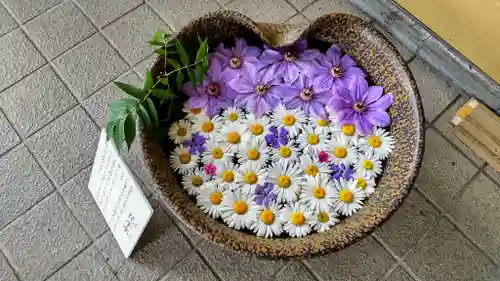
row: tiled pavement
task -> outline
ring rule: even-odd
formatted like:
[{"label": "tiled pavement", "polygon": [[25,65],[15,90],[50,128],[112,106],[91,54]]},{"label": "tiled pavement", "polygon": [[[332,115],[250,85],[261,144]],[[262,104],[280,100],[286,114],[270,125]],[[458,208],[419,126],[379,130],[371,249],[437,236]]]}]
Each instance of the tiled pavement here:
[{"label": "tiled pavement", "polygon": [[[423,99],[427,124],[426,150],[423,166],[415,188],[399,211],[371,236],[343,251],[322,257],[300,261],[272,261],[237,255],[208,243],[175,220],[151,198],[156,213],[138,249],[131,259],[124,259],[86,188],[99,130],[104,123],[107,102],[121,96],[111,81],[137,82],[154,57],[144,42],[158,28],[177,30],[193,18],[203,13],[224,8],[239,10],[258,20],[282,22],[305,23],[325,13],[336,11],[347,12],[371,20],[346,0],[219,0],[200,0],[192,1],[168,0],[0,0],[0,281],[110,280],[160,281],[173,280],[496,280],[492,276],[500,274],[496,266],[500,260],[500,194],[500,175],[460,143],[450,132],[449,121],[455,110],[464,100],[464,95],[423,62],[417,55],[393,40],[415,75]],[[143,166],[139,149],[135,148],[124,157],[146,189],[154,183]]]}]

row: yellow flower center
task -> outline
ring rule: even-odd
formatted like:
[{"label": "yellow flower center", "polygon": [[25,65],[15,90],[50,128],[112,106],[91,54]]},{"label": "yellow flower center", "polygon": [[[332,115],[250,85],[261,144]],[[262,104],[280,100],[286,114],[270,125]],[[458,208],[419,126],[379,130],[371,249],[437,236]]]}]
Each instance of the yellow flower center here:
[{"label": "yellow flower center", "polygon": [[191,158],[190,154],[189,154],[185,152],[184,152],[180,154],[179,159],[180,163],[182,164],[186,164],[190,163],[191,159]]},{"label": "yellow flower center", "polygon": [[345,135],[349,136],[353,136],[355,132],[355,129],[353,125],[345,124],[347,125],[342,125],[341,130]]},{"label": "yellow flower center", "polygon": [[240,139],[240,135],[238,133],[234,132],[229,132],[227,135],[227,142],[229,142],[231,144],[235,144],[239,143]]},{"label": "yellow flower center", "polygon": [[201,129],[203,132],[208,133],[212,132],[214,128],[214,124],[210,121],[209,120],[205,122],[204,122],[201,127]]},{"label": "yellow flower center", "polygon": [[371,136],[370,138],[369,136],[368,143],[369,145],[375,148],[379,148],[381,145],[381,141],[379,137],[375,136]]},{"label": "yellow flower center", "polygon": [[366,181],[362,178],[358,178],[356,179],[357,181],[357,187],[361,189],[364,189],[367,185]]},{"label": "yellow flower center", "polygon": [[300,212],[293,212],[290,217],[291,222],[295,225],[300,225],[304,224],[305,220],[305,219],[304,215]]},{"label": "yellow flower center", "polygon": [[239,117],[237,113],[233,112],[230,112],[227,117],[228,120],[230,121],[234,121],[238,120]]},{"label": "yellow flower center", "polygon": [[277,178],[277,185],[282,188],[287,188],[291,185],[291,181],[289,177],[284,175],[282,175]]},{"label": "yellow flower center", "polygon": [[312,191],[313,196],[318,199],[323,199],[325,196],[325,191],[322,187],[318,186],[316,186]]},{"label": "yellow flower center", "polygon": [[210,194],[210,198],[209,198],[212,204],[215,205],[219,205],[221,203],[222,199],[222,193],[220,192],[214,192]]},{"label": "yellow flower center", "polygon": [[261,135],[263,133],[263,129],[262,125],[258,124],[253,124],[251,127],[251,131],[253,135]]},{"label": "yellow flower center", "polygon": [[291,149],[289,147],[283,146],[281,148],[280,146],[279,152],[280,156],[286,158],[287,158],[291,156]]},{"label": "yellow flower center", "polygon": [[353,195],[351,191],[347,190],[342,190],[341,192],[340,190],[339,198],[340,200],[346,203],[351,203],[353,200]]},{"label": "yellow flower center", "polygon": [[255,172],[248,172],[244,174],[244,179],[245,183],[250,184],[255,184],[257,182],[258,178]]},{"label": "yellow flower center", "polygon": [[177,131],[177,135],[182,137],[186,136],[187,132],[187,129],[183,127],[179,127]]},{"label": "yellow flower center", "polygon": [[189,110],[191,111],[190,112],[195,115],[199,114],[200,112],[201,114],[202,108],[193,108]]},{"label": "yellow flower center", "polygon": [[305,172],[308,175],[315,177],[318,173],[318,168],[314,165],[310,165],[306,167]]},{"label": "yellow flower center", "polygon": [[217,159],[221,159],[223,157],[224,153],[221,148],[215,147],[217,148],[213,148],[211,153],[213,158]]},{"label": "yellow flower center", "polygon": [[326,126],[328,125],[328,121],[327,120],[319,119],[318,118],[317,123],[319,126]]},{"label": "yellow flower center", "polygon": [[271,225],[274,221],[274,213],[270,210],[266,209],[262,211],[260,215],[260,218],[263,223],[267,225]]},{"label": "yellow flower center", "polygon": [[251,160],[258,160],[260,157],[260,152],[258,150],[254,149],[249,149],[247,153],[248,159]]},{"label": "yellow flower center", "polygon": [[319,137],[315,134],[309,134],[307,139],[308,143],[308,144],[313,145],[315,145],[319,143]]},{"label": "yellow flower center", "polygon": [[327,212],[320,212],[317,217],[318,221],[322,223],[325,223],[329,221],[329,216]]},{"label": "yellow flower center", "polygon": [[345,148],[341,147],[336,147],[333,152],[336,157],[339,158],[345,158],[347,156],[347,152]]},{"label": "yellow flower center", "polygon": [[202,185],[203,183],[204,182],[202,177],[196,175],[191,178],[192,184],[193,186],[198,187]]},{"label": "yellow flower center", "polygon": [[370,160],[363,160],[362,163],[363,168],[365,168],[367,170],[372,170],[373,168],[373,162]]},{"label": "yellow flower center", "polygon": [[284,116],[282,121],[285,125],[290,126],[294,125],[296,120],[295,117],[289,114],[288,114]]},{"label": "yellow flower center", "polygon": [[244,200],[237,200],[233,205],[234,212],[239,215],[242,215],[246,213],[248,209],[248,207]]},{"label": "yellow flower center", "polygon": [[226,182],[232,182],[234,179],[234,174],[231,170],[227,170],[223,172],[221,176],[222,180]]}]

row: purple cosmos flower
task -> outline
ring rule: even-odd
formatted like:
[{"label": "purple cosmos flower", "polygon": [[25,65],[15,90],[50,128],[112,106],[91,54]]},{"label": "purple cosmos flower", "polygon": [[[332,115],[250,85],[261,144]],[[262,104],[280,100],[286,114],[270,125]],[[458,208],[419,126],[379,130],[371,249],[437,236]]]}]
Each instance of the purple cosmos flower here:
[{"label": "purple cosmos flower", "polygon": [[265,139],[268,145],[273,147],[274,148],[279,148],[281,144],[282,145],[286,145],[288,142],[288,131],[284,128],[283,127],[278,130],[276,126],[272,126],[268,129],[270,133],[265,136]]},{"label": "purple cosmos flower", "polygon": [[227,84],[231,78],[228,74],[223,72],[220,62],[214,59],[210,61],[210,66],[202,84],[197,86],[196,88],[192,86],[191,81],[181,86],[184,93],[189,96],[187,104],[187,108],[203,108],[210,117],[217,113],[220,109],[228,106],[232,106],[232,101],[237,94]]},{"label": "purple cosmos flower", "polygon": [[248,72],[249,68],[253,68],[255,67],[259,69],[264,66],[258,58],[261,52],[260,48],[252,46],[248,46],[246,40],[239,38],[235,38],[235,47],[229,48],[224,48],[224,44],[220,43],[215,50],[211,55],[214,59],[218,59],[221,64],[223,71],[227,72],[232,78],[236,78],[241,76],[243,72]]},{"label": "purple cosmos flower", "polygon": [[308,116],[312,115],[316,117],[324,120],[328,119],[324,106],[328,100],[331,96],[331,91],[316,91],[311,79],[304,75],[300,75],[296,81],[292,85],[293,89],[287,96],[283,97],[283,101],[286,107],[290,109],[301,108],[305,113]]},{"label": "purple cosmos flower", "polygon": [[186,148],[189,147],[189,153],[192,154],[203,153],[206,149],[204,145],[207,139],[198,132],[197,132],[193,134],[191,139],[189,140],[185,140],[182,145]]},{"label": "purple cosmos flower", "polygon": [[268,206],[268,204],[275,200],[277,196],[278,195],[272,192],[274,188],[273,184],[269,183],[265,183],[264,185],[258,185],[255,189],[255,202],[260,205],[266,207]]},{"label": "purple cosmos flower", "polygon": [[334,44],[327,50],[326,55],[321,54],[316,58],[317,65],[308,70],[307,74],[313,81],[316,90],[319,91],[329,90],[333,91],[337,88],[345,86],[352,76],[360,76],[365,77],[364,71],[357,67],[357,64],[350,56],[346,55],[342,56],[340,48]]},{"label": "purple cosmos flower", "polygon": [[387,94],[383,95],[383,88],[379,86],[374,86],[368,87],[368,83],[363,77],[355,76],[350,82],[348,88],[343,88],[338,91],[338,94],[329,99],[327,105],[336,111],[336,115],[339,125],[348,124],[354,124],[357,131],[364,135],[372,134],[374,126],[384,127],[389,125],[390,118],[386,110],[393,103],[393,94]]},{"label": "purple cosmos flower", "polygon": [[242,76],[229,82],[230,87],[239,94],[236,97],[234,103],[236,107],[247,108],[251,110],[256,116],[260,116],[265,113],[274,108],[281,102],[281,97],[287,94],[291,87],[283,84],[282,84],[281,80],[276,78],[275,73],[270,69],[257,70],[256,68],[252,68]]},{"label": "purple cosmos flower", "polygon": [[348,180],[353,179],[353,173],[354,173],[353,169],[348,166],[346,166],[343,164],[338,165],[334,164],[332,164],[331,167],[332,171],[332,175],[331,176],[332,180],[338,180],[341,178]]},{"label": "purple cosmos flower", "polygon": [[298,78],[300,73],[313,65],[316,58],[320,53],[315,49],[307,49],[307,40],[300,40],[294,44],[276,49],[272,49],[266,46],[266,50],[261,55],[260,59],[264,64],[269,65],[274,69],[276,79],[277,78],[284,78],[285,83],[291,84]]}]

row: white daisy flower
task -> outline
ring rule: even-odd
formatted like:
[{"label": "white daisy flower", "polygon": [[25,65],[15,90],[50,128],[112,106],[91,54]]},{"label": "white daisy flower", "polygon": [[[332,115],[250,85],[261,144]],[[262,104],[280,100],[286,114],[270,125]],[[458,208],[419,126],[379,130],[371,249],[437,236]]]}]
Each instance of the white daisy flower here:
[{"label": "white daisy flower", "polygon": [[197,197],[197,204],[203,212],[209,215],[215,219],[219,218],[221,213],[220,209],[222,201],[225,196],[222,187],[218,186],[212,181],[206,183],[206,188],[201,189]]},{"label": "white daisy flower", "polygon": [[243,186],[243,190],[244,192],[253,194],[257,185],[264,185],[267,178],[267,171],[261,167],[258,163],[252,161],[248,161],[242,164],[237,171],[235,176],[236,182]]},{"label": "white daisy flower", "polygon": [[169,129],[168,134],[169,138],[176,144],[181,144],[186,140],[192,139],[191,138],[192,131],[191,127],[191,124],[186,120],[182,119],[180,120],[172,123],[172,124]]},{"label": "white daisy flower", "polygon": [[224,193],[224,197],[221,206],[221,216],[224,221],[228,226],[233,228],[239,230],[246,227],[248,228],[255,222],[259,206],[253,202],[253,196],[238,190],[236,192],[228,191]]},{"label": "white daisy flower", "polygon": [[330,210],[322,212],[317,213],[314,217],[314,220],[313,229],[319,232],[323,232],[330,229],[333,226],[340,221],[338,218],[339,214],[336,212],[330,209]]},{"label": "white daisy flower", "polygon": [[327,140],[326,135],[320,132],[318,133],[314,131],[313,127],[309,126],[305,126],[301,133],[299,135],[297,141],[298,146],[299,150],[302,150],[304,154],[308,153],[312,154],[316,154],[320,151],[323,151],[327,149],[326,140]]},{"label": "white daisy flower", "polygon": [[394,139],[388,132],[381,128],[376,128],[373,133],[374,134],[364,137],[360,138],[359,143],[359,149],[365,153],[371,152],[381,160],[384,160],[389,156],[392,151],[394,147]]},{"label": "white daisy flower", "polygon": [[314,160],[310,155],[306,154],[303,155],[299,157],[299,163],[306,177],[315,177],[320,174],[324,174],[327,175],[331,173],[332,171],[329,166],[328,163],[322,163],[318,162],[317,157],[317,155]]},{"label": "white daisy flower", "polygon": [[356,187],[364,192],[366,197],[367,197],[372,194],[375,190],[375,184],[376,186],[375,179],[372,177],[367,177],[366,174],[361,171],[358,171],[354,177],[354,179],[356,182]]},{"label": "white daisy flower", "polygon": [[314,116],[310,116],[308,119],[308,126],[311,126],[315,132],[319,134],[320,133],[326,136],[331,132],[332,127],[334,127],[336,123],[336,121],[334,121],[330,120],[330,118],[326,120]]},{"label": "white daisy flower", "polygon": [[284,230],[292,237],[299,237],[306,236],[311,231],[311,227],[314,223],[314,217],[312,212],[308,210],[305,206],[298,202],[286,207],[281,210],[281,219],[284,224]]},{"label": "white daisy flower", "polygon": [[182,177],[182,186],[187,190],[189,195],[194,196],[198,195],[201,189],[203,189],[207,186],[205,185],[209,180],[210,182],[211,177],[204,173],[202,169],[200,168],[195,168],[187,174]]},{"label": "white daisy flower", "polygon": [[177,147],[172,152],[170,156],[170,164],[173,170],[183,175],[185,175],[192,171],[196,168],[198,159],[198,155],[191,155],[187,148]]},{"label": "white daisy flower", "polygon": [[194,132],[198,132],[203,136],[209,139],[213,139],[215,135],[218,130],[220,130],[222,125],[220,121],[216,118],[212,118],[212,120],[206,113],[202,113],[193,118],[193,124],[192,128]]},{"label": "white daisy flower", "polygon": [[223,146],[223,143],[217,141],[217,140],[213,138],[208,140],[206,144],[206,149],[204,153],[203,151],[202,158],[202,162],[205,164],[209,163],[220,164],[227,162],[231,162],[232,161],[233,153],[228,152],[227,150],[228,149]]},{"label": "white daisy flower", "polygon": [[271,124],[279,128],[284,127],[289,133],[290,137],[294,137],[298,135],[299,132],[307,121],[305,114],[299,109],[287,110],[284,105],[280,104],[275,108],[271,120],[272,118]]},{"label": "white daisy flower", "polygon": [[187,106],[187,102],[185,102],[182,111],[187,114],[185,118],[192,121],[193,120],[202,114],[205,114],[205,111],[201,108],[188,108]]},{"label": "white daisy flower", "polygon": [[343,215],[348,216],[352,215],[362,208],[362,201],[365,197],[365,193],[361,190],[356,187],[356,183],[354,180],[346,181],[344,179],[340,179],[340,181],[335,180],[333,181],[335,186],[334,201],[335,205],[334,210]]},{"label": "white daisy flower", "polygon": [[244,122],[245,117],[245,113],[240,108],[228,107],[227,109],[223,110],[222,114],[222,118],[224,123],[235,123],[240,124]]},{"label": "white daisy flower", "polygon": [[228,152],[234,153],[238,152],[239,148],[241,147],[244,142],[242,138],[245,131],[244,127],[240,124],[232,123],[228,123],[223,125],[219,132],[217,132],[216,136],[216,140],[224,144],[224,145]]},{"label": "white daisy flower", "polygon": [[283,231],[282,224],[280,216],[280,212],[277,205],[271,202],[266,208],[262,208],[257,212],[257,216],[250,228],[257,236],[262,236],[266,238],[275,236],[279,236]]},{"label": "white daisy flower", "polygon": [[271,149],[271,158],[274,162],[287,163],[295,163],[298,159],[298,158],[301,154],[295,145],[293,141],[289,141],[287,144],[283,145],[280,144],[279,148],[275,148]]},{"label": "white daisy flower", "polygon": [[333,127],[332,128],[332,132],[334,136],[340,136],[348,140],[350,145],[356,145],[360,136],[356,131],[355,126],[351,124],[346,124],[342,125],[337,125]]},{"label": "white daisy flower", "polygon": [[333,204],[334,187],[330,180],[328,175],[322,175],[320,174],[315,177],[306,177],[303,188],[302,187],[301,199],[300,199],[302,203],[315,213],[328,211]]},{"label": "white daisy flower", "polygon": [[381,173],[382,171],[382,162],[377,157],[370,153],[366,153],[364,154],[360,154],[357,162],[355,165],[355,170],[367,176],[368,177],[375,177]]},{"label": "white daisy flower", "polygon": [[215,181],[226,190],[235,190],[237,187],[236,180],[235,178],[238,167],[236,166],[231,162],[224,162],[224,163],[216,165],[216,174]]},{"label": "white daisy flower", "polygon": [[328,142],[329,150],[330,157],[332,162],[338,165],[343,164],[347,166],[356,163],[358,155],[357,150],[349,143],[349,139],[342,135],[333,136],[331,140]]},{"label": "white daisy flower", "polygon": [[278,203],[292,203],[297,201],[299,194],[301,190],[301,186],[304,176],[300,168],[297,164],[291,163],[279,163],[272,163],[268,170],[268,182],[272,183],[274,186],[273,192],[277,194],[277,199],[276,199]]},{"label": "white daisy flower", "polygon": [[243,121],[244,127],[245,125],[247,129],[243,137],[245,141],[252,139],[265,140],[265,137],[268,133],[268,129],[270,126],[270,120],[268,116],[263,115],[257,118],[253,113],[249,113]]},{"label": "white daisy flower", "polygon": [[270,150],[265,140],[261,139],[254,139],[248,141],[240,147],[238,154],[237,154],[240,164],[248,161],[255,162],[259,165],[264,166],[270,154]]}]

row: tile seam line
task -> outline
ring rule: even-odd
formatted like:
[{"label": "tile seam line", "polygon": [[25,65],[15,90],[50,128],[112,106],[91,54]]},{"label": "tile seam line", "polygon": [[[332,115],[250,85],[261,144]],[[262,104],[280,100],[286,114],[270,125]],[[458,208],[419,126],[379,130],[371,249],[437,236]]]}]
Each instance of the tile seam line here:
[{"label": "tile seam line", "polygon": [[[324,280],[312,267],[308,262],[308,260],[303,259],[300,261],[302,264],[306,269],[313,277],[314,278],[318,281],[324,281]],[[332,253],[335,255],[336,255],[336,253]]]},{"label": "tile seam line", "polygon": [[183,256],[178,262],[173,265],[172,266],[169,270],[152,281],[159,281],[163,278],[167,276],[169,273],[173,271],[173,269],[179,265],[189,257],[192,253],[196,253],[196,250],[193,248],[191,248],[188,252],[188,253]]},{"label": "tile seam line", "polygon": [[[178,32],[177,31],[173,26],[166,21],[158,10],[151,4],[150,4],[149,0],[144,0],[144,2],[158,18],[160,18],[161,21],[166,24],[167,27],[174,33]],[[216,2],[218,3],[217,0]],[[219,5],[220,7],[220,4]]]},{"label": "tile seam line", "polygon": [[[115,19],[103,25],[99,28],[103,29],[107,27],[116,22],[125,16],[136,10],[140,7],[145,4],[144,0],[140,0],[142,1],[136,6],[125,12],[119,16]],[[97,27],[97,22],[96,25]],[[77,1],[79,0],[75,0]],[[83,10],[83,7],[82,8]]]},{"label": "tile seam line", "polygon": [[[41,11],[37,14],[26,20],[23,21],[19,20],[15,22],[18,24],[25,24],[33,20],[34,20],[47,12],[51,11],[51,10],[55,9],[60,6],[64,3],[66,2],[66,0],[62,0],[62,1],[58,3],[53,6]],[[10,9],[4,0],[0,0],[0,1],[6,9],[7,7]],[[13,15],[14,14],[9,12],[9,14]]]}]

